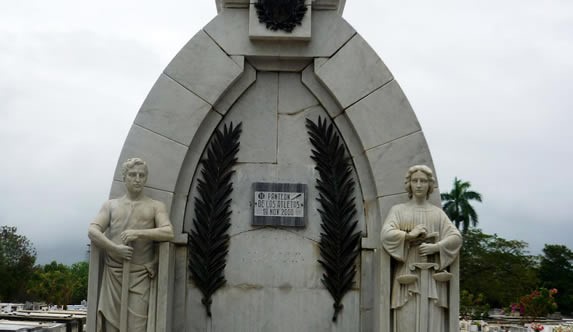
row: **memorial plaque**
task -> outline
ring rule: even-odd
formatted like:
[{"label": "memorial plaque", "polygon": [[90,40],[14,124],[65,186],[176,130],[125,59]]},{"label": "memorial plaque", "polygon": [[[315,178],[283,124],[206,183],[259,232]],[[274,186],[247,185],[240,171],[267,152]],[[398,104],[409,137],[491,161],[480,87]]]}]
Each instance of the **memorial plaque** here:
[{"label": "memorial plaque", "polygon": [[306,210],[307,192],[307,184],[282,183],[253,183],[253,220],[252,224],[258,226],[267,225],[293,227],[305,227],[307,216]]}]

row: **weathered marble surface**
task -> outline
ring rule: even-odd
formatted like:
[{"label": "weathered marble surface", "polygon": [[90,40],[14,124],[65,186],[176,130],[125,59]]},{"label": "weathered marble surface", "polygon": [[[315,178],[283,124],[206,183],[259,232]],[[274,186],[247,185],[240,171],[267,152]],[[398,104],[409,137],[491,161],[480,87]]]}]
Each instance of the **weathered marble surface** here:
[{"label": "weathered marble surface", "polygon": [[451,310],[450,297],[459,297],[456,287],[460,277],[451,267],[457,260],[462,243],[462,237],[459,231],[448,218],[441,208],[430,203],[428,199],[434,188],[435,182],[432,170],[424,165],[416,165],[409,168],[404,179],[404,183],[409,199],[406,203],[394,205],[388,213],[381,234],[381,243],[388,254],[392,257],[391,302],[393,321],[393,331],[398,332],[422,331],[435,332],[450,330],[450,322],[458,319],[457,312]]},{"label": "weathered marble surface", "polygon": [[[92,268],[102,271],[101,286],[90,288],[93,294],[99,288],[99,296],[91,297],[99,300],[91,302],[97,307],[98,330],[118,330],[122,332],[133,331],[155,330],[158,317],[165,324],[164,315],[170,301],[166,296],[170,293],[169,273],[172,269],[173,260],[170,256],[170,247],[161,246],[157,251],[155,242],[165,242],[173,239],[173,229],[164,203],[150,198],[146,194],[144,189],[148,178],[148,170],[146,162],[139,158],[129,158],[122,165],[122,176],[126,191],[123,196],[105,202],[88,229],[88,235],[93,244],[103,256],[103,262],[97,262]],[[162,258],[160,262],[161,273],[157,274],[158,257]]]}]

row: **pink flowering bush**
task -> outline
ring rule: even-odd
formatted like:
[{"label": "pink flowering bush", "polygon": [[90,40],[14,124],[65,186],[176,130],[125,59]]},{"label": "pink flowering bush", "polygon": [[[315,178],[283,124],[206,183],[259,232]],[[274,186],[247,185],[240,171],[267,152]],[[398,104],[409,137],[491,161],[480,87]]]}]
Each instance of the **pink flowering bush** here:
[{"label": "pink flowering bush", "polygon": [[520,298],[520,310],[524,316],[528,317],[532,320],[538,317],[544,317],[551,313],[555,312],[557,308],[557,305],[553,296],[557,293],[557,289],[553,288],[554,289],[549,290],[545,288],[540,288],[531,293]]}]

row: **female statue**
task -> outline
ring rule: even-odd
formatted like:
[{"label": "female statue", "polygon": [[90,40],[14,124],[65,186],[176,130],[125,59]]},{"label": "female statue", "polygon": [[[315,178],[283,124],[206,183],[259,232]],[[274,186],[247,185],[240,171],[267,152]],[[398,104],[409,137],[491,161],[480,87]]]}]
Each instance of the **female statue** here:
[{"label": "female statue", "polygon": [[384,248],[393,259],[391,306],[393,313],[393,332],[441,332],[448,331],[447,323],[448,317],[448,287],[452,274],[447,271],[448,266],[453,263],[458,255],[462,242],[461,234],[441,209],[429,203],[428,199],[434,188],[434,176],[430,168],[423,165],[410,167],[405,178],[405,188],[408,193],[410,200],[406,203],[393,206],[388,214],[381,233],[381,240]]}]

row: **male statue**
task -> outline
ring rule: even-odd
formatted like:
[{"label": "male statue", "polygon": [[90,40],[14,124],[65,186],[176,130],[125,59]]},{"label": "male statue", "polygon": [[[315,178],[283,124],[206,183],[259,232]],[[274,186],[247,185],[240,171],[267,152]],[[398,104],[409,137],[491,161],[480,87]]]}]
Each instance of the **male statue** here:
[{"label": "male statue", "polygon": [[[143,192],[148,174],[147,164],[137,157],[127,160],[122,166],[122,174],[127,192],[123,197],[105,202],[94,221],[90,224],[88,234],[93,244],[105,251],[105,260],[99,298],[97,320],[98,331],[112,332],[120,331],[120,321],[127,321],[127,331],[146,331],[151,282],[156,272],[157,265],[154,241],[170,241],[173,237],[173,230],[164,203],[148,198]],[[124,277],[123,271],[128,271]],[[128,287],[127,291],[122,287]]]},{"label": "male statue", "polygon": [[461,234],[441,209],[429,203],[428,199],[433,190],[435,180],[431,169],[424,165],[416,165],[409,169],[405,178],[405,188],[409,195],[410,200],[406,203],[393,206],[388,214],[381,233],[382,246],[392,256],[394,265],[392,280],[391,303],[394,325],[392,331],[397,332],[443,332],[449,330],[446,324],[450,319],[455,319],[459,317],[449,317],[448,300],[450,279],[458,277],[448,272],[448,267],[455,261],[462,244]]}]

